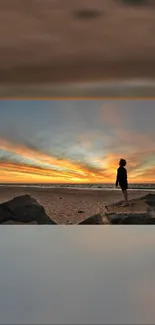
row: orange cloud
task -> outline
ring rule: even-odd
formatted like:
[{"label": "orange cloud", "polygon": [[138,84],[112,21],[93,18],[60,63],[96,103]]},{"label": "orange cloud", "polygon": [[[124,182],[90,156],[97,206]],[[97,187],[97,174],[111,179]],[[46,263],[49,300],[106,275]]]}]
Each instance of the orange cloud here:
[{"label": "orange cloud", "polygon": [[[10,183],[12,178],[13,172],[21,176],[19,177],[25,179],[27,174],[27,181],[32,181],[32,176],[37,182],[37,179],[40,180],[40,176],[45,181],[54,182],[52,181],[62,182],[60,181],[68,182],[72,182],[76,181],[83,182],[88,182],[95,181],[103,179],[103,174],[102,170],[98,170],[92,165],[88,165],[83,163],[75,162],[70,161],[66,159],[61,159],[54,157],[48,155],[38,151],[38,152],[27,148],[21,145],[12,144],[2,139],[0,141],[0,149],[11,151],[9,152],[20,155],[22,159],[23,158],[29,159],[33,159],[34,163],[42,164],[43,167],[30,166],[23,163],[19,164],[12,163],[8,162],[1,162],[0,167],[1,171],[6,175],[6,171],[11,174],[11,179],[9,179]],[[48,164],[46,163],[51,164],[51,168],[44,167],[44,164]],[[54,167],[61,168],[61,171],[55,170]]]},{"label": "orange cloud", "polygon": [[71,171],[66,173],[64,172],[50,171],[52,170],[36,168],[28,166],[23,165],[3,163],[0,168],[2,177],[1,176],[1,181],[4,182],[4,181],[9,182],[23,181],[28,182],[41,182],[39,181],[46,182],[71,182],[69,183],[76,182],[94,182],[103,181],[103,176],[94,173],[94,174],[87,172],[87,174],[84,179],[82,177],[71,172]]},{"label": "orange cloud", "polygon": [[[0,162],[1,178],[1,182],[62,182],[71,183],[76,182],[83,183],[87,182],[91,183],[114,183],[119,160],[123,154],[120,157],[120,153],[109,153],[104,155],[104,159],[96,159],[98,163],[98,166],[93,165],[93,161],[92,164],[80,162],[77,160],[72,161],[68,159],[60,158],[62,159],[44,153],[27,148],[26,146],[14,144],[4,140],[5,139],[0,139],[0,148],[21,156],[21,163],[17,163],[5,160]],[[127,166],[129,174],[129,182],[155,182],[155,168],[151,166],[151,162],[148,163],[149,154],[155,154],[153,139],[149,139],[146,135],[136,135],[135,133],[134,137],[136,145],[133,151],[127,151],[123,158],[127,159]],[[24,159],[28,159],[35,162],[30,164],[23,163]],[[126,139],[130,139],[131,135],[125,132]],[[143,141],[144,147],[142,145],[139,147],[141,141]],[[121,136],[125,134],[120,132]]]}]

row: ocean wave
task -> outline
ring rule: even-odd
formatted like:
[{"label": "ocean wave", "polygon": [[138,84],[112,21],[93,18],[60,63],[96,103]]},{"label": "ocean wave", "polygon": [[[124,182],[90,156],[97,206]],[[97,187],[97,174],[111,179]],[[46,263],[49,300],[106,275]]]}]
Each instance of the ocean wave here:
[{"label": "ocean wave", "polygon": [[[112,190],[116,190],[115,185],[113,184],[41,184],[43,183],[37,184],[36,183],[30,184],[23,184],[19,183],[13,184],[11,183],[7,184],[1,183],[0,186],[11,187],[38,188],[64,188],[83,189],[98,189],[103,190],[101,189]],[[142,183],[140,184],[131,184],[129,185],[129,189],[138,190],[155,190],[155,184],[147,184]]]}]

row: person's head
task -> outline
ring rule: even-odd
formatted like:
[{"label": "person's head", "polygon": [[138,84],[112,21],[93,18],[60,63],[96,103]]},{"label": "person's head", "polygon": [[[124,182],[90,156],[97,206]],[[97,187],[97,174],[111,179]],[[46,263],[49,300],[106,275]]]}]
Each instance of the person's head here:
[{"label": "person's head", "polygon": [[126,160],[122,159],[120,159],[119,166],[121,167],[125,167],[126,165]]}]

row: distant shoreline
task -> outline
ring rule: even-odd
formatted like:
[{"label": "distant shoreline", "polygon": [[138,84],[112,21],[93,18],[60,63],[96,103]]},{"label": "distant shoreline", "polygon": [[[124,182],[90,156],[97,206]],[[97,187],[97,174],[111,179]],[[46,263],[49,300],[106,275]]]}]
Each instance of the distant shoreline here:
[{"label": "distant shoreline", "polygon": [[[119,187],[117,188],[116,189],[114,185],[105,186],[107,185],[96,185],[95,183],[94,187],[92,183],[91,187],[89,184],[88,186],[86,185],[81,186],[81,183],[78,187],[77,183],[74,187],[74,185],[59,185],[53,184],[55,185],[49,184],[24,184],[0,184],[0,188],[5,188],[24,189],[45,190],[43,191],[50,190],[54,190],[59,191],[63,190],[72,191],[97,191],[110,191],[114,192],[115,191],[117,192],[121,190]],[[146,185],[146,186],[140,183],[141,187],[135,184],[135,187],[134,185],[129,187],[128,191],[140,191],[144,192],[149,191],[154,192],[155,190],[155,184],[148,184],[150,187]]]}]

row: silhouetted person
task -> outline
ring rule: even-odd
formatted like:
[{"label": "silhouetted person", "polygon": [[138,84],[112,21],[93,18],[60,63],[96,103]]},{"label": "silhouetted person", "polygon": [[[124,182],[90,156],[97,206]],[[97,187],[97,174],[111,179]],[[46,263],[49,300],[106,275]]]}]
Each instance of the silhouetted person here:
[{"label": "silhouetted person", "polygon": [[128,204],[128,195],[127,191],[128,187],[127,172],[127,170],[125,168],[126,164],[126,160],[122,159],[121,159],[119,163],[119,167],[120,166],[117,170],[116,187],[118,187],[118,185],[119,185],[123,193],[125,202],[124,206],[127,206]]}]

